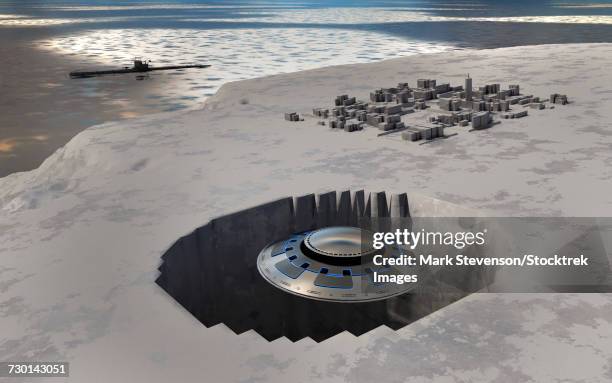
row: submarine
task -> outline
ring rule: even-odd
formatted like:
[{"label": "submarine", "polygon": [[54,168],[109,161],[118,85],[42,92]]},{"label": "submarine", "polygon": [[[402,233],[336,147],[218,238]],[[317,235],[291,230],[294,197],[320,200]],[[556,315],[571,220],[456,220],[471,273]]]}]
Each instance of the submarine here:
[{"label": "submarine", "polygon": [[69,74],[71,78],[85,78],[106,75],[134,73],[142,73],[154,71],[173,70],[191,68],[207,68],[212,65],[201,64],[189,65],[164,66],[158,67],[154,67],[150,65],[150,61],[145,61],[139,58],[134,58],[132,67],[125,67],[121,69],[94,71],[74,71]]}]

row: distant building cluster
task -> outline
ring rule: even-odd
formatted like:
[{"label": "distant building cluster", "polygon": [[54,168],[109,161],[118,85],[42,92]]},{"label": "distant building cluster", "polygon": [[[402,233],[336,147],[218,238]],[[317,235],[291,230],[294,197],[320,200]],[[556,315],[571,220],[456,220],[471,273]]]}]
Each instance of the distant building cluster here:
[{"label": "distant building cluster", "polygon": [[[452,86],[448,83],[438,84],[435,79],[419,79],[414,89],[406,83],[400,83],[395,87],[377,89],[369,93],[369,101],[363,101],[345,94],[336,97],[332,108],[316,108],[312,111],[314,116],[320,119],[319,125],[328,124],[330,128],[352,132],[361,130],[366,126],[376,127],[384,132],[379,135],[402,131],[402,138],[409,141],[430,140],[445,136],[444,129],[451,126],[469,126],[473,129],[486,129],[493,124],[496,116],[500,119],[513,119],[528,116],[527,108],[539,110],[546,108],[546,102],[563,105],[568,103],[567,95],[553,93],[548,100],[541,100],[537,96],[521,94],[520,85],[509,85],[508,89],[502,89],[500,84],[487,84],[474,89],[472,85],[472,79],[468,75],[463,86]],[[430,116],[425,125],[406,122],[405,116],[425,109],[440,113]],[[296,113],[287,113],[284,118],[289,121],[301,121],[301,117]]]}]

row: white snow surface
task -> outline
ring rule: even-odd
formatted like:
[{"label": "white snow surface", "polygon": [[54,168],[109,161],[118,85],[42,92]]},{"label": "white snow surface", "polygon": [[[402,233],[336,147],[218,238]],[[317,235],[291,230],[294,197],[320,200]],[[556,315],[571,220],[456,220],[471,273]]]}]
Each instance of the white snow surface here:
[{"label": "white snow surface", "polygon": [[[368,191],[415,192],[500,216],[609,216],[612,212],[612,73],[609,69],[612,44],[583,44],[522,47],[413,56],[375,63],[331,67],[225,84],[199,111],[155,115],[140,119],[94,126],[82,132],[35,170],[0,178],[0,360],[70,361],[70,382],[491,382],[547,382],[562,381],[609,382],[612,378],[612,294],[474,294],[396,332],[383,326],[360,337],[344,333],[318,344],[308,339],[293,344],[285,338],[270,343],[252,331],[238,336],[222,325],[207,329],[154,283],[161,254],[178,238],[215,217],[290,195],[363,188]],[[477,86],[485,83],[520,84],[522,92],[547,97],[551,93],[567,93],[573,104],[539,111],[529,109],[530,117],[504,122],[485,131],[467,132],[423,146],[401,140],[396,135],[377,138],[375,129],[350,134],[317,125],[312,117],[295,124],[283,120],[284,111],[308,112],[315,106],[330,106],[335,95],[346,93],[365,99],[371,89],[407,81],[414,85],[417,78],[436,78],[459,85],[469,71]]]}]

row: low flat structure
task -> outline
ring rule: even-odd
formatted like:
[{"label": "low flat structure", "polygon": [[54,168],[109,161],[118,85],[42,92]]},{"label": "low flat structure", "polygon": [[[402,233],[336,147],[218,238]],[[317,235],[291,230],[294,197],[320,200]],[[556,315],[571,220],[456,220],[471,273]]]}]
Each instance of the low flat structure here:
[{"label": "low flat structure", "polygon": [[286,121],[295,122],[300,121],[300,115],[294,112],[289,112],[291,113],[286,113],[284,114],[284,118]]}]

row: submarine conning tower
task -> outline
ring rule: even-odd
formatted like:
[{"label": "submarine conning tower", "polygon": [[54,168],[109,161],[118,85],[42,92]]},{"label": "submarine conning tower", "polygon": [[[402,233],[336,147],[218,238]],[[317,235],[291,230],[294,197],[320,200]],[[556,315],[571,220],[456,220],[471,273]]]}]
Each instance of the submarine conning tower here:
[{"label": "submarine conning tower", "polygon": [[135,57],[133,61],[133,69],[140,72],[145,72],[149,70],[149,62],[145,61],[144,62],[142,58],[139,57]]}]

